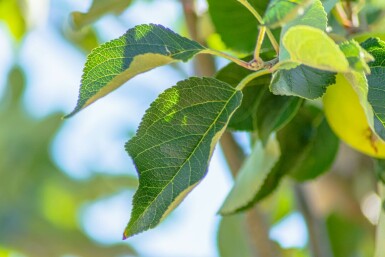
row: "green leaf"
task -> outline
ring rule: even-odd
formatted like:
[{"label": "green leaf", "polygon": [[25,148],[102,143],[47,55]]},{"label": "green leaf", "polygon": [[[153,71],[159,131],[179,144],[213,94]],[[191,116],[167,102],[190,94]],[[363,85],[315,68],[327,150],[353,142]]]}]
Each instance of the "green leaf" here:
[{"label": "green leaf", "polygon": [[[252,81],[242,90],[243,96],[242,104],[237,110],[231,119],[228,126],[230,129],[237,130],[255,131],[257,128],[257,122],[256,118],[258,105],[261,97],[268,86],[270,84],[271,76],[270,74],[257,78]],[[234,63],[230,63],[219,71],[216,75],[216,78],[229,84],[235,88],[239,84],[243,78],[252,73],[252,71],[246,69]],[[264,57],[267,55],[263,54],[261,55]],[[245,57],[246,60],[251,58]]]},{"label": "green leaf", "polygon": [[249,243],[249,237],[247,231],[247,224],[246,215],[243,213],[222,217],[219,226],[217,238],[218,248],[220,257],[231,257],[238,256],[247,257],[251,257],[255,256],[251,247]]},{"label": "green leaf", "polygon": [[178,61],[186,61],[205,48],[196,42],[183,37],[160,25],[149,24],[151,25],[140,25],[127,31],[124,35],[119,38],[106,43],[95,49],[91,53],[88,57],[83,72],[78,102],[74,110],[65,117],[70,117],[82,109],[119,87],[133,77],[139,74],[150,70],[156,67]]},{"label": "green leaf", "polygon": [[370,69],[367,63],[374,60],[373,56],[372,56],[366,51],[354,40],[350,40],[342,43],[339,46],[342,51],[345,55],[349,63],[349,65],[352,69],[352,70],[360,72],[362,71],[366,73],[370,73]]},{"label": "green leaf", "polygon": [[219,212],[223,215],[231,214],[243,210],[245,206],[249,206],[255,195],[260,189],[268,174],[279,159],[280,153],[279,145],[273,134],[269,139],[265,147],[263,145],[261,141],[256,142],[252,152],[241,168],[237,176],[233,187],[222,206]]},{"label": "green leaf", "polygon": [[281,96],[275,96],[266,88],[264,93],[260,100],[256,113],[257,126],[258,130],[258,134],[263,144],[266,144],[270,134],[284,127],[297,113],[299,109],[303,102],[303,100],[299,98],[295,97]]},{"label": "green leaf", "polygon": [[92,4],[87,13],[75,12],[71,12],[72,21],[75,28],[79,29],[94,22],[103,16],[109,13],[113,13],[118,14],[125,10],[132,2],[132,0],[93,0]]},{"label": "green leaf", "polygon": [[[269,74],[253,80],[242,90],[244,97],[241,105],[230,121],[229,128],[236,130],[258,131],[260,137],[265,144],[270,134],[271,133],[283,127],[296,113],[302,102],[301,99],[294,97],[288,97],[276,96],[269,92],[268,87],[272,76]],[[219,71],[216,75],[217,78],[235,87],[239,84],[244,77],[252,73],[252,72],[233,63],[231,63]],[[269,53],[261,54],[262,58],[269,58]]]},{"label": "green leaf", "polygon": [[[317,136],[323,134],[318,132],[321,125],[324,121],[324,116],[320,110],[312,106],[308,106],[301,109],[291,122],[277,133],[277,137],[279,141],[281,152],[281,156],[279,160],[268,175],[262,186],[248,206],[244,206],[247,208],[260,201],[272,193],[277,187],[284,176],[291,173],[300,168],[303,163],[310,157],[313,152],[314,142],[318,142],[323,138],[317,139]],[[313,177],[326,170],[318,170],[317,174],[312,174],[311,170],[307,173]]]},{"label": "green leaf", "polygon": [[385,75],[385,42],[384,42],[377,38],[370,38],[361,44],[364,49],[370,54],[374,57],[374,61],[369,64],[370,69],[371,73],[367,75],[368,89],[368,93],[367,98],[369,102],[373,109],[374,117],[374,130],[381,139],[385,140],[385,105],[383,100],[385,97],[385,84],[383,83],[383,79]]},{"label": "green leaf", "polygon": [[349,72],[349,64],[344,54],[334,42],[326,33],[319,29],[308,26],[299,25],[290,28],[283,37],[283,43],[290,55],[292,61],[304,64],[311,67],[323,70],[338,72]]},{"label": "green leaf", "polygon": [[376,174],[378,180],[385,184],[385,160],[383,159],[374,159],[374,170]]},{"label": "green leaf", "polygon": [[321,123],[318,126],[314,136],[312,140],[306,147],[303,151],[302,155],[303,155],[301,163],[293,167],[290,175],[294,178],[299,181],[304,181],[316,178],[317,177],[330,168],[335,158],[338,151],[339,145],[339,140],[337,136],[333,133],[327,122],[325,118],[323,118]]},{"label": "green leaf", "polygon": [[[222,41],[231,49],[244,52],[250,52],[254,49],[258,32],[258,23],[254,16],[241,4],[235,0],[208,0],[209,12],[217,33],[221,36]],[[268,2],[267,0],[249,0],[250,4],[262,15],[267,6]]]},{"label": "green leaf", "polygon": [[299,15],[303,13],[308,6],[314,1],[312,0],[271,0],[266,11],[265,15],[263,19],[265,25],[272,28],[276,27],[281,26],[294,19]]},{"label": "green leaf", "polygon": [[[281,32],[281,38],[283,37],[289,28],[299,25],[305,25],[313,27],[325,31],[327,26],[327,15],[324,10],[320,0],[315,0],[313,4],[311,4],[309,8],[305,11],[303,15],[297,17],[283,26]],[[282,61],[290,60],[290,56],[283,44],[280,44],[279,60]]]},{"label": "green leaf", "polygon": [[272,81],[270,87],[271,92],[278,95],[287,95],[298,96],[307,99],[315,99],[321,97],[326,91],[327,86],[331,85],[335,83],[335,73],[324,71],[317,69],[304,65],[300,65],[293,69],[287,70],[279,70],[274,73]]},{"label": "green leaf", "polygon": [[154,227],[174,209],[180,202],[201,180],[205,176],[213,149],[227,125],[232,115],[241,103],[242,93],[229,85],[213,78],[190,78],[165,91],[151,105],[147,111],[136,134],[126,145],[126,149],[133,159],[139,175],[139,187],[133,199],[133,208],[130,221],[124,233],[125,238]]}]

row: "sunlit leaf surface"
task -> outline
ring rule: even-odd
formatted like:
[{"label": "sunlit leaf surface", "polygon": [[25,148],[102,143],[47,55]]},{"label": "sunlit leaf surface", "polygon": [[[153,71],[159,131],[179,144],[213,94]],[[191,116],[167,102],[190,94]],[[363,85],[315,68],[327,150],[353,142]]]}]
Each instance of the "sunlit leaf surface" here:
[{"label": "sunlit leaf surface", "polygon": [[71,116],[95,101],[116,89],[136,75],[150,70],[163,65],[178,61],[186,61],[205,48],[196,42],[183,37],[160,25],[149,24],[151,25],[139,25],[127,31],[124,35],[119,38],[106,43],[95,49],[91,53],[88,57],[83,72],[77,106],[67,117]]},{"label": "sunlit leaf surface", "polygon": [[133,159],[139,175],[139,188],[134,197],[131,218],[124,233],[124,237],[131,236],[154,227],[174,209],[183,199],[202,179],[206,174],[210,159],[216,143],[225,129],[233,113],[241,105],[242,93],[229,85],[213,78],[191,78],[180,82],[175,86],[168,89],[155,100],[147,111],[135,136],[127,143],[126,148]]}]

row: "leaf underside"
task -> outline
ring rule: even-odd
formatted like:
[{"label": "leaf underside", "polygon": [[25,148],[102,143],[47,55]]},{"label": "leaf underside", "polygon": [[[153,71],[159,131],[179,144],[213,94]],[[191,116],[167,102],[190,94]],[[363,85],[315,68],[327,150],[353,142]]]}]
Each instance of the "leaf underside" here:
[{"label": "leaf underside", "polygon": [[260,189],[268,174],[278,160],[280,155],[280,151],[278,142],[273,134],[264,147],[261,141],[257,141],[252,152],[243,165],[237,176],[233,187],[224,202],[220,210],[220,214],[225,215],[232,214],[241,210],[251,202],[256,194]]},{"label": "leaf underside", "polygon": [[276,189],[283,177],[290,174],[295,178],[302,181],[315,178],[327,170],[333,161],[338,147],[338,139],[332,132],[325,120],[321,111],[314,107],[310,106],[302,107],[299,112],[290,123],[281,130],[277,132],[277,137],[279,141],[281,151],[281,155],[279,160],[269,173],[266,178],[262,186],[249,204],[239,210],[244,210],[249,208],[269,195]]},{"label": "leaf underside", "polygon": [[125,238],[154,227],[166,216],[205,175],[208,167],[209,161],[216,143],[226,127],[231,116],[241,104],[242,93],[229,85],[213,78],[190,78],[165,91],[150,105],[135,136],[126,145],[126,150],[133,159],[139,175],[139,187],[133,199],[133,208],[130,221],[124,233]]},{"label": "leaf underside", "polygon": [[139,25],[127,31],[124,35],[119,38],[106,43],[95,49],[91,53],[88,57],[83,72],[77,105],[73,111],[65,117],[70,117],[85,107],[119,87],[133,77],[139,74],[150,70],[156,67],[171,63],[177,61],[186,61],[205,48],[196,42],[183,37],[160,25],[148,24],[150,25]]}]

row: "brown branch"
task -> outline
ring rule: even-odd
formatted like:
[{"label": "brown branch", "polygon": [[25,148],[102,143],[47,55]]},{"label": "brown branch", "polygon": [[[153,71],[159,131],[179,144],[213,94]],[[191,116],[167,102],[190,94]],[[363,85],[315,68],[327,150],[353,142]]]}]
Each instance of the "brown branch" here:
[{"label": "brown branch", "polygon": [[310,251],[313,257],[333,257],[329,240],[325,226],[322,221],[318,218],[314,212],[312,207],[307,198],[305,190],[301,184],[294,185],[294,190],[297,202],[298,208],[302,214],[305,220],[307,227],[309,238],[309,243]]},{"label": "brown branch", "polygon": [[234,178],[235,178],[243,163],[245,159],[245,155],[243,151],[236,141],[231,133],[231,132],[226,131],[222,136],[220,142],[222,150],[230,170]]}]

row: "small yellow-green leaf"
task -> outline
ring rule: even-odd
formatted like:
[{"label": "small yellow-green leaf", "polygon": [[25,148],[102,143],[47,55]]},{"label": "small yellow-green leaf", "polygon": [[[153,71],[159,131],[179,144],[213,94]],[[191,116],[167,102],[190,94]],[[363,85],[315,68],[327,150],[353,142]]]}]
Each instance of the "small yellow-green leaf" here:
[{"label": "small yellow-green leaf", "polygon": [[[293,20],[289,22],[282,27],[281,34],[281,39],[290,27],[301,25],[305,25],[317,28],[325,31],[327,26],[327,15],[324,9],[320,0],[315,0],[304,13],[303,15],[299,15]],[[279,59],[280,62],[285,61],[290,59],[290,56],[283,44],[280,44]]]},{"label": "small yellow-green leaf", "polygon": [[291,60],[305,64],[305,65],[323,70],[338,72],[349,72],[349,63],[344,54],[337,45],[326,33],[319,29],[310,26],[298,25],[300,26],[295,26],[289,29],[283,37],[283,43],[290,55]]},{"label": "small yellow-green leaf", "polygon": [[225,83],[213,78],[190,78],[165,91],[151,105],[147,111],[136,134],[126,145],[126,149],[133,159],[139,175],[139,187],[134,197],[131,218],[124,233],[124,238],[134,235],[154,227],[174,209],[180,202],[205,176],[214,147],[225,129],[232,115],[241,104],[242,92]]},{"label": "small yellow-green leaf", "polygon": [[116,89],[135,76],[139,74],[150,70],[156,67],[178,61],[186,61],[205,48],[198,43],[181,36],[166,28],[160,25],[149,24],[151,25],[140,25],[127,31],[124,35],[119,38],[106,43],[93,50],[87,59],[82,77],[78,102],[74,110],[67,117],[71,116],[92,103]]},{"label": "small yellow-green leaf", "polygon": [[236,178],[234,186],[227,197],[220,210],[220,214],[231,214],[241,210],[250,204],[257,193],[263,184],[267,176],[278,160],[280,155],[280,147],[273,133],[264,147],[261,141],[257,141],[251,154],[245,162]]}]

